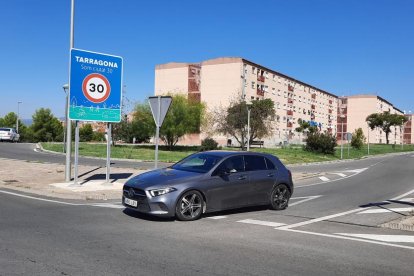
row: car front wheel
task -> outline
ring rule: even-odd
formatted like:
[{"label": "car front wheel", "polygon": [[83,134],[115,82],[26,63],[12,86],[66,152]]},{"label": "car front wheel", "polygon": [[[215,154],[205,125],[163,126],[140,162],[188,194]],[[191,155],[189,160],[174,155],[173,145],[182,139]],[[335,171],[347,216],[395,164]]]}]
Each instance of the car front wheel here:
[{"label": "car front wheel", "polygon": [[189,191],[180,196],[176,206],[176,216],[178,220],[185,221],[189,221],[196,220],[200,218],[203,212],[204,202],[203,198],[200,192],[196,191]]},{"label": "car front wheel", "polygon": [[271,194],[270,202],[271,204],[271,208],[275,210],[282,210],[287,208],[288,204],[291,194],[288,188],[285,184],[280,184],[275,187],[274,188]]}]

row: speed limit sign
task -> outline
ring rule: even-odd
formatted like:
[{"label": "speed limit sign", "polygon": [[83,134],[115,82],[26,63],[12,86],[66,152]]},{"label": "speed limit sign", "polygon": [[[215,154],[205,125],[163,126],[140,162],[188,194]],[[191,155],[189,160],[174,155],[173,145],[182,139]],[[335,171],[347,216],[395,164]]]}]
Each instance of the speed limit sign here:
[{"label": "speed limit sign", "polygon": [[110,84],[106,77],[102,75],[97,73],[94,73],[89,75],[83,80],[82,89],[84,96],[90,101],[94,103],[99,103],[103,102],[109,97],[111,89]]},{"label": "speed limit sign", "polygon": [[85,121],[110,122],[121,122],[122,94],[122,87],[123,61],[122,57],[83,50],[77,49],[71,49],[70,77],[69,90],[69,99],[70,99],[68,116],[70,120]]}]

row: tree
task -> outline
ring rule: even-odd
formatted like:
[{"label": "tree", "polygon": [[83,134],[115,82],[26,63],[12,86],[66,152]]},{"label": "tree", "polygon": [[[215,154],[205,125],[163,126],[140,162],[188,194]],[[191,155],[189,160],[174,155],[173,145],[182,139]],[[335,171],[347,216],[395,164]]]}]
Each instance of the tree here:
[{"label": "tree", "polygon": [[33,123],[30,127],[33,133],[33,138],[35,142],[44,141],[63,141],[63,127],[61,123],[57,118],[53,116],[50,109],[40,108],[42,109],[37,110],[33,116]]},{"label": "tree", "polygon": [[361,149],[365,141],[365,136],[364,136],[362,128],[357,128],[359,129],[356,129],[352,136],[351,145],[354,148],[359,150],[360,149]]},{"label": "tree", "polygon": [[295,129],[296,132],[299,132],[305,134],[306,132],[313,133],[317,132],[318,130],[319,129],[315,126],[311,126],[310,123],[304,120],[300,119],[298,119],[298,124],[300,125],[296,128]]},{"label": "tree", "polygon": [[138,102],[134,109],[134,113],[131,128],[131,132],[132,138],[136,137],[136,142],[140,143],[149,141],[150,137],[155,135],[155,123],[148,103],[143,104]]},{"label": "tree", "polygon": [[274,102],[270,99],[266,99],[262,100],[252,100],[250,108],[251,112],[250,117],[250,137],[247,137],[248,119],[248,111],[246,102],[240,100],[231,104],[226,110],[219,111],[216,115],[216,122],[218,123],[217,130],[222,133],[230,135],[235,138],[238,143],[244,148],[248,139],[250,143],[254,140],[259,138],[265,137],[271,133],[272,127],[272,122],[275,118]]},{"label": "tree", "polygon": [[386,111],[382,113],[374,113],[370,115],[366,118],[366,122],[367,121],[369,126],[372,130],[377,127],[381,128],[384,132],[386,136],[386,143],[389,144],[389,134],[391,131],[391,127],[394,126],[402,126],[407,120],[407,119],[404,115],[392,114],[390,112]]},{"label": "tree", "polygon": [[79,130],[79,137],[81,142],[87,142],[92,141],[93,137],[93,130],[91,124],[84,124]]},{"label": "tree", "polygon": [[195,133],[199,133],[201,123],[205,108],[204,104],[198,102],[190,99],[182,95],[174,95],[173,98],[172,103],[161,128],[160,129],[160,137],[163,142],[171,149],[177,143],[179,139],[186,134]]}]

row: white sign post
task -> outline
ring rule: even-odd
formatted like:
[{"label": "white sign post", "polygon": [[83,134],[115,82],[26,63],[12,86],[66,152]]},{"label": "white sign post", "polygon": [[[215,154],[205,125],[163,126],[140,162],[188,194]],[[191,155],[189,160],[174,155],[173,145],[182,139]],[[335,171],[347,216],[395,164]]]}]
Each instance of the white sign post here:
[{"label": "white sign post", "polygon": [[158,165],[158,155],[159,135],[159,131],[160,127],[161,127],[166,115],[167,114],[172,101],[172,97],[170,96],[153,96],[148,99],[152,113],[156,126],[156,138],[155,136],[156,141],[155,158],[155,163],[154,168],[157,169]]}]

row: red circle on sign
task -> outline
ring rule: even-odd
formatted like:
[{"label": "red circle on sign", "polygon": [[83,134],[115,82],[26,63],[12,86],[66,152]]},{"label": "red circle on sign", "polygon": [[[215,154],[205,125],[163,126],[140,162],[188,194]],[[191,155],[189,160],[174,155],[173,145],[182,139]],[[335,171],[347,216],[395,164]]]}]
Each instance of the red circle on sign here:
[{"label": "red circle on sign", "polygon": [[[101,103],[105,101],[109,97],[111,89],[110,84],[106,77],[102,75],[97,73],[93,73],[85,77],[82,84],[82,90],[85,97],[90,101],[94,103]],[[102,85],[104,91],[100,92],[98,87],[96,87],[100,85]],[[100,83],[101,82],[104,84],[98,84],[97,86],[96,82]],[[102,96],[101,95],[95,93],[104,93]],[[88,91],[88,84],[91,86]],[[96,95],[100,96],[98,97],[94,96]]]}]

